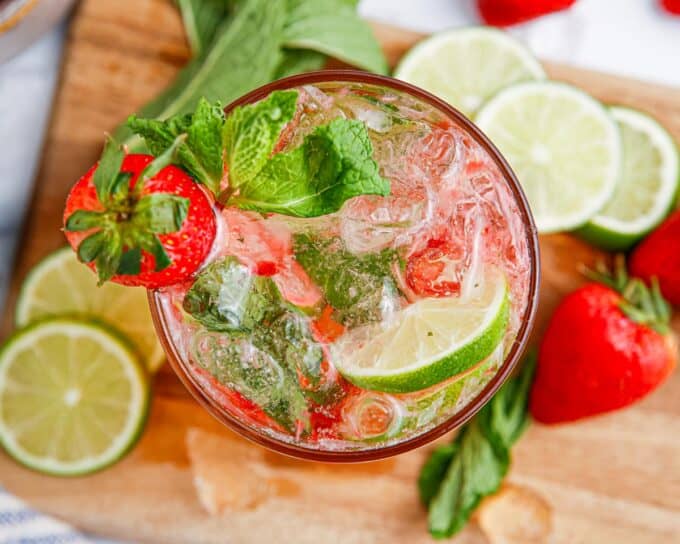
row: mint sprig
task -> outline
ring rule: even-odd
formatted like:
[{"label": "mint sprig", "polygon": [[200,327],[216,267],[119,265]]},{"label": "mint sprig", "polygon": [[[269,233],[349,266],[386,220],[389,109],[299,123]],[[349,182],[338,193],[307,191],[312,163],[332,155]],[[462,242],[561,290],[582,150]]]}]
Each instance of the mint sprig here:
[{"label": "mint sprig", "polygon": [[300,217],[316,217],[338,211],[347,199],[364,194],[389,195],[390,182],[380,176],[378,166],[373,157],[373,149],[366,125],[363,121],[338,118],[316,128],[294,149],[272,155],[284,128],[295,116],[299,91],[274,91],[260,102],[236,108],[225,120],[218,104],[211,105],[202,99],[195,113],[161,121],[131,117],[128,122],[131,129],[143,136],[154,153],[159,154],[180,133],[188,136],[177,148],[176,162],[217,195],[222,184],[223,156],[228,174],[228,187],[218,194],[218,200],[224,204],[263,213],[275,213]]},{"label": "mint sprig", "polygon": [[390,191],[390,183],[379,175],[378,167],[372,156],[373,150],[366,126],[361,120],[335,119],[328,124],[318,127],[306,137],[300,146],[288,152],[274,155],[257,174],[252,177],[252,181],[239,186],[239,191],[228,198],[227,203],[247,210],[276,213],[300,217],[314,217],[329,214],[339,210],[345,201],[355,196],[366,194],[386,196]]},{"label": "mint sprig", "polygon": [[[324,403],[333,401],[337,395],[336,387],[322,385],[321,366],[323,352],[319,343],[314,340],[306,318],[298,309],[285,302],[272,279],[254,275],[234,257],[227,257],[212,263],[200,273],[186,294],[183,303],[183,309],[207,329],[221,333],[222,343],[208,348],[214,352],[200,359],[201,365],[223,383],[233,387],[248,399],[260,405],[267,414],[292,432],[309,430],[307,400]],[[303,376],[310,387],[302,388],[298,376]]]},{"label": "mint sprig", "polygon": [[510,448],[519,438],[529,422],[528,407],[528,398],[536,363],[535,353],[525,357],[522,369],[501,388],[487,405],[467,424],[460,431],[452,443],[436,448],[421,470],[418,484],[421,500],[429,508],[428,523],[430,532],[434,538],[448,538],[462,529],[483,498],[496,492],[508,470],[510,462]]},{"label": "mint sprig", "polygon": [[176,148],[176,163],[181,166],[197,180],[204,184],[215,193],[219,191],[224,169],[222,154],[222,130],[224,123],[224,114],[220,103],[211,104],[203,97],[192,114],[176,116],[164,121],[139,118],[133,115],[127,121],[128,127],[145,140],[147,146],[154,155],[160,155],[172,144],[178,136],[185,134],[187,138]]},{"label": "mint sprig", "polygon": [[229,170],[229,184],[232,191],[251,181],[263,168],[270,158],[283,129],[294,117],[299,93],[295,91],[275,91],[266,98],[254,104],[238,107],[233,110],[225,121],[222,131],[222,141]]},{"label": "mint sprig", "polygon": [[[259,86],[284,76],[321,68],[330,54],[352,65],[380,73],[386,73],[386,63],[379,46],[368,24],[356,15],[356,2],[345,0],[178,0],[193,58],[179,73],[173,83],[139,111],[140,117],[163,120],[192,112],[202,96],[212,103],[219,101],[226,105]],[[124,125],[116,129],[115,136],[132,151],[144,151],[143,140],[132,133],[128,126]]]}]

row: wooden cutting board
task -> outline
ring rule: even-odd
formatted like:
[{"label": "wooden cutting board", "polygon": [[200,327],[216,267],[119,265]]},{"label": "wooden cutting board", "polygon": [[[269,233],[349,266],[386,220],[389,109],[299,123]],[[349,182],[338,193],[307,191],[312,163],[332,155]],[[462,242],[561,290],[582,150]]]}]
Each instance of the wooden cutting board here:
[{"label": "wooden cutting board", "polygon": [[[136,542],[175,543],[252,543],[269,542],[326,543],[429,542],[425,514],[417,502],[415,479],[428,448],[385,461],[362,465],[332,467],[296,462],[246,446],[273,475],[283,474],[278,489],[257,508],[211,516],[201,506],[194,489],[186,442],[189,427],[214,432],[210,447],[221,463],[214,468],[226,478],[236,468],[246,475],[249,464],[242,465],[244,443],[217,423],[191,399],[167,366],[156,377],[153,410],[148,428],[138,447],[119,465],[92,477],[66,480],[41,476],[22,469],[0,453],[0,482],[34,506],[91,532]],[[513,451],[513,465],[508,481],[534,493],[548,505],[553,525],[552,541],[556,543],[680,543],[680,373],[676,373],[662,388],[633,408],[582,423],[553,428],[533,425]],[[6,312],[0,336],[5,337],[11,329],[11,313],[17,289],[27,270],[48,252],[65,243],[59,231],[62,207],[68,188],[97,158],[104,134],[165,86],[188,56],[179,18],[171,2],[164,0],[86,0],[81,3],[70,29],[60,86]],[[645,110],[660,118],[680,142],[680,90],[550,64],[548,69],[552,77],[575,83],[604,101],[625,104]],[[543,284],[537,334],[561,296],[581,283],[576,265],[593,261],[597,253],[569,235],[556,235],[542,238]],[[376,30],[392,63],[421,36],[410,32],[376,25]],[[482,544],[485,538],[472,523],[455,542]]]}]

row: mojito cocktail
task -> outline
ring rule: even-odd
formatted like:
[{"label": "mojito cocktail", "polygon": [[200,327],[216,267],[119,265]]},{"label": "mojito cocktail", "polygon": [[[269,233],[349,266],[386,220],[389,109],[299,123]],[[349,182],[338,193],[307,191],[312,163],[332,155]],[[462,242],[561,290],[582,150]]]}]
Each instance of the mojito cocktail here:
[{"label": "mojito cocktail", "polygon": [[[255,92],[227,110],[226,123],[241,127],[263,115],[273,122],[259,130],[276,130],[276,142],[258,175],[248,179],[248,159],[225,164],[225,175],[215,204],[216,236],[206,261],[190,279],[153,291],[151,301],[157,325],[174,368],[197,397],[220,419],[249,437],[288,453],[328,460],[381,457],[422,443],[468,419],[500,384],[519,355],[533,315],[537,280],[537,248],[531,218],[516,181],[493,147],[460,114],[425,93],[389,78],[333,72],[287,79]],[[233,137],[225,152],[261,145]],[[301,179],[308,180],[303,192],[297,187]]]}]

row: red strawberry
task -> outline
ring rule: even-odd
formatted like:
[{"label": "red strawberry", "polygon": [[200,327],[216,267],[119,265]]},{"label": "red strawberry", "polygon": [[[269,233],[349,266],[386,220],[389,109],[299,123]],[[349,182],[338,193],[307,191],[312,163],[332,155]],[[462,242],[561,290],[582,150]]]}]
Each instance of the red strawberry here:
[{"label": "red strawberry", "polygon": [[576,0],[478,0],[478,8],[482,18],[488,24],[498,26],[506,26],[519,23],[544,15],[569,8],[574,4]]},{"label": "red strawberry", "polygon": [[216,222],[211,200],[203,189],[178,167],[168,164],[168,155],[157,158],[147,155],[125,155],[109,143],[99,164],[88,171],[73,187],[68,195],[64,212],[64,228],[67,239],[82,261],[87,262],[98,274],[100,282],[109,280],[127,285],[140,285],[151,288],[173,284],[187,278],[202,264],[211,248],[216,232]]},{"label": "red strawberry", "polygon": [[632,275],[641,278],[649,283],[653,277],[658,278],[661,292],[668,301],[675,305],[680,305],[680,211],[677,211],[668,218],[653,232],[639,244],[630,257],[629,266]]},{"label": "red strawberry", "polygon": [[429,240],[426,248],[411,255],[408,259],[405,272],[406,282],[408,286],[415,294],[430,297],[445,297],[458,294],[461,286],[459,281],[449,278],[451,273],[446,269],[452,267],[449,263],[460,259],[459,251],[449,246],[444,240]]},{"label": "red strawberry", "polygon": [[657,289],[648,290],[639,279],[628,280],[622,261],[616,278],[608,281],[609,285],[589,283],[567,296],[559,306],[552,317],[540,347],[536,374],[530,398],[530,408],[534,419],[544,423],[555,423],[571,421],[624,407],[645,396],[666,379],[676,364],[677,346],[668,326],[670,311]]},{"label": "red strawberry", "polygon": [[660,0],[661,6],[668,12],[675,15],[680,15],[680,0]]}]

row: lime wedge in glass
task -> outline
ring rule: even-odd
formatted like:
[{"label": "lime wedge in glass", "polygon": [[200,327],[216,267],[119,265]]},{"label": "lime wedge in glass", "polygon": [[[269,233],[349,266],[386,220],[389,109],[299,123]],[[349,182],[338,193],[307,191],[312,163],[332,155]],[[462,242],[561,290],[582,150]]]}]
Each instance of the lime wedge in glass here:
[{"label": "lime wedge in glass", "polygon": [[68,318],[50,318],[30,325],[11,336],[0,351],[0,443],[13,458],[32,469],[54,475],[67,476],[87,474],[104,468],[122,457],[133,445],[140,434],[147,416],[149,401],[149,388],[146,374],[134,350],[121,337],[100,325]]},{"label": "lime wedge in glass", "polygon": [[396,393],[412,392],[430,387],[469,369],[487,357],[501,341],[506,331],[509,307],[507,282],[502,274],[494,271],[485,279],[481,278],[477,288],[466,297],[426,298],[417,301],[398,313],[386,324],[365,326],[350,331],[332,345],[333,360],[339,372],[349,381],[366,389]]},{"label": "lime wedge in glass", "polygon": [[475,122],[486,134],[509,162],[526,194],[539,232],[545,233],[573,229],[582,226],[603,208],[614,192],[621,170],[622,151],[621,136],[616,123],[602,105],[583,91],[562,83],[552,82],[532,82],[516,84],[502,91],[486,103],[478,113]]},{"label": "lime wedge in glass", "polygon": [[158,369],[164,360],[164,354],[155,332],[148,305],[146,289],[139,287],[127,287],[110,282],[98,287],[96,276],[88,267],[80,263],[72,250],[66,247],[52,253],[35,266],[28,275],[20,290],[15,313],[15,323],[17,327],[22,327],[38,319],[50,316],[68,315],[91,318],[104,322],[120,331],[130,339],[140,353],[148,370],[152,372]]},{"label": "lime wedge in glass", "polygon": [[470,27],[438,33],[422,41],[406,54],[395,71],[394,77],[421,87],[449,103],[468,116],[473,115],[486,100],[505,87],[518,82],[545,79],[545,73],[540,64],[524,46],[503,31],[487,27]]},{"label": "lime wedge in glass", "polygon": [[623,145],[623,170],[614,194],[604,207],[579,233],[585,239],[608,250],[626,250],[643,237],[661,222],[674,206],[680,180],[680,167],[677,147],[671,135],[654,119],[644,113],[626,107],[610,107],[610,113],[620,127]]}]

